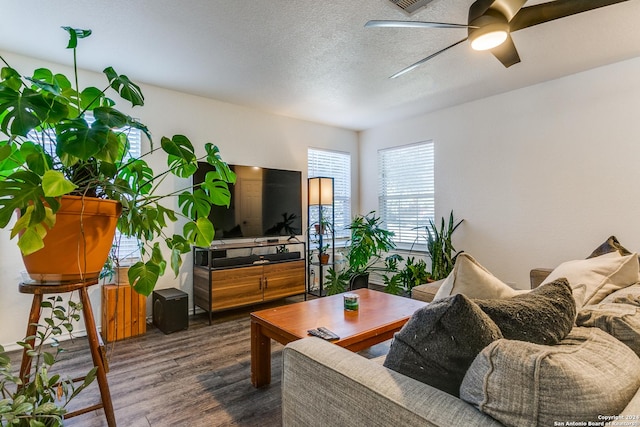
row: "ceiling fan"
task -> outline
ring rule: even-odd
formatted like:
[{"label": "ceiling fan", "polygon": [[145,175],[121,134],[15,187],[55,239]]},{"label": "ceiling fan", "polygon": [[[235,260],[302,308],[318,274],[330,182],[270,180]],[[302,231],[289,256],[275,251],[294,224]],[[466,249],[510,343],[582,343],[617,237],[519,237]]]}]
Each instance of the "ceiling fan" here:
[{"label": "ceiling fan", "polygon": [[373,20],[366,23],[365,27],[437,28],[463,28],[468,30],[467,37],[401,70],[389,78],[396,78],[412,70],[438,55],[457,45],[469,40],[472,48],[476,50],[489,50],[506,68],[520,62],[520,58],[510,34],[516,31],[550,21],[618,3],[624,2],[629,0],[557,0],[532,6],[524,7],[526,0],[477,0],[469,7],[468,24],[460,24],[436,22],[385,20]]}]

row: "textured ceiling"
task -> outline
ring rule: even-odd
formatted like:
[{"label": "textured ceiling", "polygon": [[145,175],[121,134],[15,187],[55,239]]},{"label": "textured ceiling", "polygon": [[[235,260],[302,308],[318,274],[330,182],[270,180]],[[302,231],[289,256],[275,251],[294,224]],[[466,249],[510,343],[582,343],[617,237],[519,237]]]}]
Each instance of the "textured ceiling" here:
[{"label": "textured ceiling", "polygon": [[[68,64],[71,56],[64,48],[67,34],[58,27],[67,26],[92,29],[95,34],[81,44],[80,60],[82,68],[100,71],[108,64],[133,80],[294,117],[357,130],[370,128],[383,123],[507,91],[640,55],[640,0],[634,0],[526,29],[512,34],[523,62],[506,69],[488,53],[474,52],[466,43],[453,48],[419,68],[397,79],[389,80],[388,76],[422,58],[466,36],[466,30],[434,29],[362,28],[370,19],[405,19],[465,23],[470,0],[436,0],[410,17],[386,0],[232,0],[55,0],[0,0],[3,22],[0,26],[0,50]],[[529,1],[528,6],[543,1]]]}]

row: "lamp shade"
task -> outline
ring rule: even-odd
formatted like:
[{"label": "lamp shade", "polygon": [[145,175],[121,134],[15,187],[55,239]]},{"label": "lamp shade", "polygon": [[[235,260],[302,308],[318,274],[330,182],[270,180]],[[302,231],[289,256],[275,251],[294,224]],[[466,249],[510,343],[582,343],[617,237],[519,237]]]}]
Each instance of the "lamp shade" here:
[{"label": "lamp shade", "polygon": [[333,178],[325,177],[308,178],[308,197],[309,205],[329,205],[333,203]]}]

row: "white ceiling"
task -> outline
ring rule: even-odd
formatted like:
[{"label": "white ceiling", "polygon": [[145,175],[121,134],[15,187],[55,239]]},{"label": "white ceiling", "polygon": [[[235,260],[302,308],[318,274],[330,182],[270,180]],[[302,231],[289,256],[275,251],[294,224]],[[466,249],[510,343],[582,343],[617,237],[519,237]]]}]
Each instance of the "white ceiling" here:
[{"label": "white ceiling", "polygon": [[[410,17],[387,0],[87,0],[0,0],[2,15],[0,30],[0,50],[67,64],[72,60],[66,48],[67,35],[59,26],[93,29],[93,35],[80,43],[79,59],[81,68],[100,71],[108,64],[135,81],[208,97],[292,117],[358,130],[370,128],[380,124],[545,81],[640,55],[640,0],[634,0],[529,28],[512,34],[523,62],[506,69],[489,53],[473,52],[466,43],[453,48],[419,68],[399,78],[390,80],[388,76],[422,58],[466,36],[466,29],[423,29],[363,28],[370,19],[404,19],[466,23],[468,7],[474,0],[436,0]],[[528,6],[545,1],[529,1]]]}]

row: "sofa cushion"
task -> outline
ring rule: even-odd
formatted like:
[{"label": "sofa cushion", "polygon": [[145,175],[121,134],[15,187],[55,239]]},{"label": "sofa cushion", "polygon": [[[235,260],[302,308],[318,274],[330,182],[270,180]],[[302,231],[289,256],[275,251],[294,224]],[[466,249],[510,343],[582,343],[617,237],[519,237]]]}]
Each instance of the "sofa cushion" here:
[{"label": "sofa cushion", "polygon": [[472,256],[467,253],[460,253],[457,258],[452,271],[440,287],[433,301],[452,295],[463,294],[470,298],[480,298],[484,299],[507,298],[522,292],[515,290],[497,278],[475,260]]},{"label": "sofa cushion", "polygon": [[619,289],[632,285],[640,280],[640,274],[637,254],[622,256],[617,252],[613,252],[604,255],[584,260],[567,261],[553,270],[543,283],[549,283],[561,277],[566,277],[573,288],[581,284],[586,285],[586,294],[584,304],[596,304],[600,302],[609,294]]},{"label": "sofa cushion", "polygon": [[473,300],[499,327],[505,339],[527,341],[539,344],[555,345],[566,337],[573,327],[576,315],[576,303],[573,297],[571,287],[566,279],[562,278],[537,288],[527,293],[518,295],[505,299],[481,300]]},{"label": "sofa cushion", "polygon": [[599,415],[618,415],[633,397],[640,386],[640,359],[627,347],[611,336],[596,328],[575,328],[558,346],[547,346],[503,339],[495,341],[481,352],[470,367],[462,383],[460,392],[461,398],[507,426],[520,427],[553,426],[554,422],[565,421],[596,422]]},{"label": "sofa cushion", "polygon": [[480,351],[490,343],[502,337],[500,330],[492,320],[474,303],[463,295],[455,295],[434,302],[416,311],[400,331],[396,333],[384,364],[388,368],[447,392],[458,397],[460,384],[469,366]]},{"label": "sofa cushion", "polygon": [[592,258],[603,255],[608,253],[617,252],[622,256],[626,256],[632,254],[623,246],[622,246],[615,236],[610,236],[608,239],[592,252],[586,259]]},{"label": "sofa cushion", "polygon": [[640,301],[638,304],[614,303],[603,303],[596,305],[587,306],[580,310],[577,316],[576,321],[577,326],[592,327],[598,328],[608,333],[625,344],[640,357]]},{"label": "sofa cushion", "polygon": [[640,282],[632,285],[618,290],[610,294],[601,301],[602,304],[607,303],[621,303],[640,304]]},{"label": "sofa cushion", "polygon": [[416,286],[411,289],[411,298],[422,301],[429,302],[433,301],[440,287],[445,279],[437,281],[423,284]]}]

